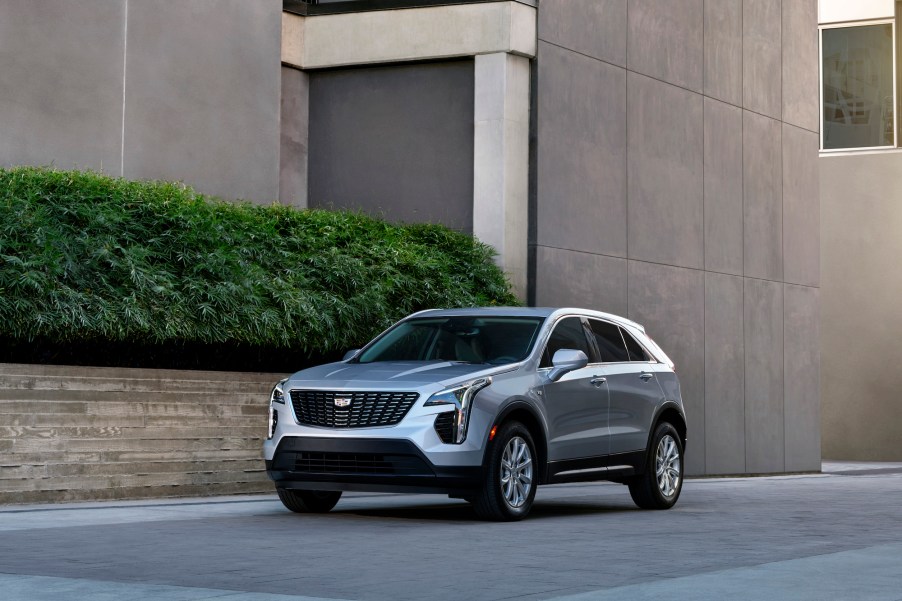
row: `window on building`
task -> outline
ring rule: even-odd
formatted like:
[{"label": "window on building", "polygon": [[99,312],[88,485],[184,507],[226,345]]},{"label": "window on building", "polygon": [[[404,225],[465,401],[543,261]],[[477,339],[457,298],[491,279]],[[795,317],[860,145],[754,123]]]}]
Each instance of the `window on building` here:
[{"label": "window on building", "polygon": [[852,26],[829,26],[821,28],[822,83],[822,146],[824,150],[890,147],[896,146],[894,22],[886,21]]}]

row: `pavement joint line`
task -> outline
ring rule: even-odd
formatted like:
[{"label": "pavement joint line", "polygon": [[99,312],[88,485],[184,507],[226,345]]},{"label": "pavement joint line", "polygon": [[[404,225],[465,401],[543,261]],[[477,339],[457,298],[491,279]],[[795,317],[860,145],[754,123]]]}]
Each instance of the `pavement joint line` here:
[{"label": "pavement joint line", "polygon": [[[202,587],[85,578],[14,574],[0,571],[0,580],[4,585],[4,601],[32,601],[34,591],[28,591],[25,596],[7,596],[16,592],[10,590],[16,582],[30,581],[39,584],[58,585],[68,584],[72,586],[85,585],[94,586],[89,590],[85,590],[83,594],[71,590],[63,592],[67,601],[90,601],[98,597],[98,593],[108,593],[102,597],[126,593],[128,599],[136,601],[150,601],[159,598],[167,593],[175,594],[174,598],[167,594],[165,598],[182,601],[200,601],[208,599],[230,599],[253,601],[351,601],[345,599],[246,591],[231,589],[217,589]],[[98,584],[107,590],[97,591]],[[186,597],[178,593],[185,593]]]},{"label": "pavement joint line", "polygon": [[[62,503],[41,506],[29,505],[18,509],[16,505],[0,506],[0,514],[9,513],[27,513],[53,511],[69,511],[123,509],[141,509],[209,505],[214,504],[219,505],[265,503],[279,502],[274,493],[266,498],[248,499],[232,499],[220,497],[211,497],[207,500],[200,500],[196,498],[180,500],[154,499],[143,503],[136,499],[134,503],[111,505],[105,505],[103,501],[90,501],[85,505]],[[351,499],[374,498],[383,498],[405,496],[412,496],[404,493],[350,494],[346,493],[343,498]],[[111,501],[116,503],[121,501]]]},{"label": "pavement joint line", "polygon": [[[626,598],[642,601],[661,598],[660,587],[666,587],[669,599],[677,600],[684,599],[698,601],[719,600],[728,597],[723,584],[739,585],[739,590],[732,591],[735,595],[742,591],[742,598],[750,600],[771,600],[773,596],[772,592],[742,588],[740,581],[747,574],[772,571],[779,573],[802,564],[828,563],[832,560],[845,559],[859,555],[877,554],[885,560],[887,550],[896,551],[893,557],[902,566],[902,543],[886,543],[874,545],[863,545],[854,549],[812,554],[785,560],[773,561],[702,572],[686,576],[666,576],[662,573],[659,579],[633,584],[600,588],[590,591],[551,598],[547,601],[602,601]],[[861,599],[888,601],[900,601],[893,585],[893,593],[865,594]],[[825,572],[819,567],[813,571],[819,578],[818,584],[822,584],[826,574],[834,575],[835,569]],[[797,599],[820,599],[829,598],[815,592],[813,596],[793,597]],[[705,584],[715,591],[706,594]],[[840,595],[831,598],[847,598]]]}]

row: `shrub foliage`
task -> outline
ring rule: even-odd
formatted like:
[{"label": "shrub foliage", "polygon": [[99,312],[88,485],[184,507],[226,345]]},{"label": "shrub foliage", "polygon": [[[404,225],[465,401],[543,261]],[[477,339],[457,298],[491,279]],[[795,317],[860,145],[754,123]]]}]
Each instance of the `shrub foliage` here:
[{"label": "shrub foliage", "polygon": [[393,225],[361,214],[232,203],[206,197],[181,184],[127,181],[89,172],[20,167],[0,170],[0,336],[21,346],[29,341],[65,345],[91,343],[138,346],[217,345],[285,349],[311,356],[327,355],[361,344],[404,315],[423,308],[515,304],[505,277],[492,261],[492,249],[470,237],[437,225]]}]

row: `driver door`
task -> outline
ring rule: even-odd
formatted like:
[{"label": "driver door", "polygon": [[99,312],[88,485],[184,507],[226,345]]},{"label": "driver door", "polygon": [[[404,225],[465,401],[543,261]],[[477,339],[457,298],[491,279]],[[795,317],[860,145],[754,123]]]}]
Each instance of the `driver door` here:
[{"label": "driver door", "polygon": [[546,383],[542,389],[549,429],[548,456],[549,462],[601,457],[609,453],[609,437],[608,420],[609,402],[607,385],[596,359],[594,349],[589,342],[583,321],[578,317],[565,317],[557,322],[543,352],[540,369],[551,369],[554,353],[561,349],[583,350],[591,362],[584,368],[566,373],[558,381]]}]

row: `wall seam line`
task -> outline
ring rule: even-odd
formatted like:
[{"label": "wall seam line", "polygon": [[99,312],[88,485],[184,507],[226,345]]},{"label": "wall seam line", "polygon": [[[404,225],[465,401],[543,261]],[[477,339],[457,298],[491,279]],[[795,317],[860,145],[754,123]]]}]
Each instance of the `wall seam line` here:
[{"label": "wall seam line", "polygon": [[128,10],[129,0],[125,0],[124,5],[124,31],[123,58],[122,87],[122,111],[120,147],[120,177],[124,177],[125,136],[126,110],[126,94],[127,72],[127,54],[128,32]]},{"label": "wall seam line", "polygon": [[[743,458],[744,472],[748,473],[748,419],[747,396],[747,369],[748,355],[745,311],[746,305],[745,244],[745,159],[744,155],[745,141],[744,127],[745,123],[745,115],[741,113],[741,130],[740,149],[742,165],[742,172],[740,176],[740,182],[742,194],[742,291],[742,335],[743,357]],[[745,2],[741,2],[740,11],[740,59],[742,64],[740,69],[741,85],[740,95],[742,104],[745,105],[745,62],[744,47],[745,35],[744,22]],[[746,110],[741,107],[741,111]]]},{"label": "wall seam line", "polygon": [[706,69],[705,39],[706,33],[705,20],[707,0],[703,0],[701,17],[702,23],[702,111],[702,213],[701,229],[703,278],[702,283],[702,345],[703,349],[702,362],[702,369],[703,373],[702,384],[701,413],[702,429],[705,434],[702,441],[703,448],[701,453],[702,469],[703,473],[708,473],[707,466],[707,366],[707,277],[706,250],[706,216],[705,212],[706,194],[706,173],[705,169],[706,141],[705,81]]},{"label": "wall seam line", "polygon": [[[784,64],[785,60],[784,45],[784,31],[785,17],[784,12],[785,0],[780,0],[780,17],[781,85],[780,89],[781,111],[780,143],[781,193],[781,280],[786,279],[785,217],[784,133],[785,115],[785,75]],[[786,317],[785,294],[786,286],[785,281],[781,286],[782,313],[781,318],[781,344],[783,359],[782,413],[783,417],[783,471],[786,472],[787,456],[786,407],[786,352],[785,343]]]}]

